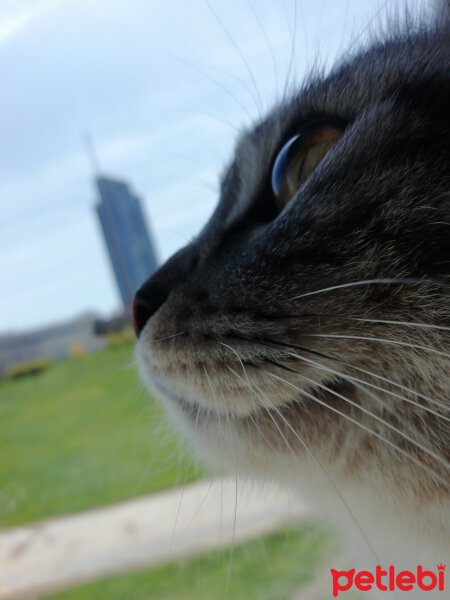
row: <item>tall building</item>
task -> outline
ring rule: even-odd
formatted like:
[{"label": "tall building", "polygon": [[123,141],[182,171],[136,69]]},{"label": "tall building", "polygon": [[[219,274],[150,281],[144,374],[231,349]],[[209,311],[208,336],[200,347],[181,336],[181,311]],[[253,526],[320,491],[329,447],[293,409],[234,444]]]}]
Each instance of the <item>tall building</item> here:
[{"label": "tall building", "polygon": [[132,305],[135,293],[140,286],[157,268],[157,262],[155,246],[147,227],[139,198],[131,192],[127,183],[98,175],[95,180],[100,199],[96,207],[111,263],[125,310]]}]

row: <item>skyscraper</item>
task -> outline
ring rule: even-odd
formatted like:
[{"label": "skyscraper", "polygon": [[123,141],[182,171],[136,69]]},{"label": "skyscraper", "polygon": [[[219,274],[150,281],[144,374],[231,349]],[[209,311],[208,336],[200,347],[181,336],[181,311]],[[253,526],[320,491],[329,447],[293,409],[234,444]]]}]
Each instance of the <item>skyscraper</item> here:
[{"label": "skyscraper", "polygon": [[133,301],[135,293],[140,286],[157,268],[157,261],[154,243],[147,227],[139,198],[131,192],[127,183],[98,175],[95,181],[100,197],[96,209],[100,222],[111,263],[122,300],[125,309],[129,308]]}]

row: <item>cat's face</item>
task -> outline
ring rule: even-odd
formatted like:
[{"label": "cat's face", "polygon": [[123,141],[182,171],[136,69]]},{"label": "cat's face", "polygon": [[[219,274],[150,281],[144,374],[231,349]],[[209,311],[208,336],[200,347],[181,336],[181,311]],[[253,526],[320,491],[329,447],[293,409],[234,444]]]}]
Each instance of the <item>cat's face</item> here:
[{"label": "cat's face", "polygon": [[157,394],[204,455],[215,463],[274,478],[290,480],[300,464],[325,469],[335,478],[410,497],[412,503],[446,494],[448,477],[449,370],[449,225],[448,170],[449,94],[447,31],[439,28],[381,41],[335,70],[329,77],[310,82],[239,139],[233,160],[223,179],[218,207],[204,230],[145,283],[136,296],[135,315],[139,338],[137,356],[142,377]]}]

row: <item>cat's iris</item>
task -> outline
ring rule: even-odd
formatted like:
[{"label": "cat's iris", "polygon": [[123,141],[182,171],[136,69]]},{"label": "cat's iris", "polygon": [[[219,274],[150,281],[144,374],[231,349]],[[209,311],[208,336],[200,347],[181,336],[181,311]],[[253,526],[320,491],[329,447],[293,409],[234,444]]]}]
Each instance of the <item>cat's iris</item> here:
[{"label": "cat's iris", "polygon": [[282,210],[306,180],[311,173],[326,155],[330,148],[339,138],[344,133],[342,129],[333,124],[321,123],[310,127],[289,139],[280,151],[276,158],[273,166],[271,178],[272,188],[278,209]]}]

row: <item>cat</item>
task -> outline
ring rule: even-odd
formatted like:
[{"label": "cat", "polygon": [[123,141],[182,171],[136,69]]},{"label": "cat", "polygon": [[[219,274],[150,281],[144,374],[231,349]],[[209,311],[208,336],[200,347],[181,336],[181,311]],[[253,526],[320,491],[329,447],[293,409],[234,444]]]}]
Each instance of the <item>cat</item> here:
[{"label": "cat", "polygon": [[442,2],[434,20],[397,27],[355,55],[347,57],[326,76],[312,78],[238,139],[233,158],[222,180],[219,203],[211,219],[195,239],[166,262],[137,292],[134,305],[138,365],[142,378],[201,454],[217,467],[281,483],[316,501],[358,547],[360,563],[372,569],[377,564],[415,570],[418,564],[431,569],[447,562],[450,544],[449,459],[450,206],[449,197],[449,3]]}]

